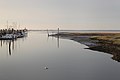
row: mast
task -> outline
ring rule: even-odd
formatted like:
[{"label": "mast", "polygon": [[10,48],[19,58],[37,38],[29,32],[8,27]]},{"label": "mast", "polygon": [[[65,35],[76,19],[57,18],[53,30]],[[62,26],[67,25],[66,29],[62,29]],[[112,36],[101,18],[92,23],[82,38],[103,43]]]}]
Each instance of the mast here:
[{"label": "mast", "polygon": [[7,30],[8,28],[8,20],[7,22]]},{"label": "mast", "polygon": [[20,26],[20,21],[17,28],[19,31],[21,24]]},{"label": "mast", "polygon": [[17,22],[15,22],[15,26],[17,30]]}]

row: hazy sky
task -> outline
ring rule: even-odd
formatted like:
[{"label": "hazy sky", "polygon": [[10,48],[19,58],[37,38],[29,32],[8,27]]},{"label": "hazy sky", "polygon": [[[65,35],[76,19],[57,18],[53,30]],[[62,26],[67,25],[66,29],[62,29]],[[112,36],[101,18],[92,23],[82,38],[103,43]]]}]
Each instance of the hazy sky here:
[{"label": "hazy sky", "polygon": [[86,30],[93,29],[120,29],[120,0],[0,0],[0,28],[5,28],[6,22],[8,20],[10,25],[12,25],[13,22],[17,22],[21,24],[21,27],[26,27],[30,29],[57,29],[58,27],[62,29],[88,29]]}]

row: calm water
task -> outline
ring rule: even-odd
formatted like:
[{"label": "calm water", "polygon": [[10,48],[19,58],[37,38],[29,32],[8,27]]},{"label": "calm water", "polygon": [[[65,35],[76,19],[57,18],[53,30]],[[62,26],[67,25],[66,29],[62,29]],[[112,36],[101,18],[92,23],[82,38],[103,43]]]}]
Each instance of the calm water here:
[{"label": "calm water", "polygon": [[[87,47],[87,46],[81,44],[71,40],[63,39],[59,39],[52,37],[47,37],[47,34],[42,32],[36,31],[38,32],[29,32],[28,37],[21,39],[19,39],[13,42],[7,41],[1,41],[0,44],[0,80],[119,80],[120,78],[120,63],[117,62],[111,59],[112,55],[106,53],[83,49]],[[47,71],[46,69],[45,71],[44,67],[48,67]]]}]

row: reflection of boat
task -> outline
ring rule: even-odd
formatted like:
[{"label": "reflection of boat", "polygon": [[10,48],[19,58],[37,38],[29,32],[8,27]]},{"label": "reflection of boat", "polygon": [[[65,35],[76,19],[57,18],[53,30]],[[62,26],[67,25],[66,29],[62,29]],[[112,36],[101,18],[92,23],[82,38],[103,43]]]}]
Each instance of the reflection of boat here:
[{"label": "reflection of boat", "polygon": [[[11,55],[11,40],[9,43],[9,55]],[[14,42],[14,41],[13,40],[13,42]],[[13,46],[14,46],[14,45],[13,44]]]},{"label": "reflection of boat", "polygon": [[0,38],[0,40],[12,40],[17,38],[18,37],[14,34],[4,34],[6,35],[2,35]]}]

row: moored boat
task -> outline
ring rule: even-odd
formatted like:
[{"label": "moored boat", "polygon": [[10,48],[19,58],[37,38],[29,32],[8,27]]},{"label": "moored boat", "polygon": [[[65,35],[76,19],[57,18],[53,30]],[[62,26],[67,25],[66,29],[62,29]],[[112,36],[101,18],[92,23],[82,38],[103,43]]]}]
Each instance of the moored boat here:
[{"label": "moored boat", "polygon": [[6,34],[1,36],[0,35],[0,40],[12,40],[17,39],[17,36],[14,34]]}]

